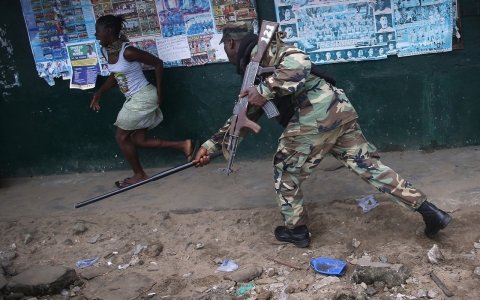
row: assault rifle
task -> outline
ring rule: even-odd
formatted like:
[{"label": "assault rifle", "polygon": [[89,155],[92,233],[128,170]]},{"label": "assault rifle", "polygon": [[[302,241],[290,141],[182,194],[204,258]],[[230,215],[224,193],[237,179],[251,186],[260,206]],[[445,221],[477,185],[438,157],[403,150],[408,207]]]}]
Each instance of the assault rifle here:
[{"label": "assault rifle", "polygon": [[[257,133],[260,131],[261,127],[257,124],[247,118],[248,100],[248,96],[240,98],[236,101],[231,119],[231,123],[229,131],[229,140],[226,149],[229,155],[227,168],[221,168],[218,170],[224,172],[227,176],[233,172],[232,165],[237,150],[241,129],[246,127]],[[274,69],[273,67],[264,68],[259,65],[265,52],[269,45],[274,34],[277,30],[279,25],[278,23],[263,20],[261,27],[257,47],[257,51],[254,57],[247,66],[245,72],[241,88],[241,92],[254,85],[256,78],[262,74],[267,73],[272,73]],[[280,115],[276,107],[271,101],[267,101],[265,105],[262,108],[269,119],[270,118]]]}]

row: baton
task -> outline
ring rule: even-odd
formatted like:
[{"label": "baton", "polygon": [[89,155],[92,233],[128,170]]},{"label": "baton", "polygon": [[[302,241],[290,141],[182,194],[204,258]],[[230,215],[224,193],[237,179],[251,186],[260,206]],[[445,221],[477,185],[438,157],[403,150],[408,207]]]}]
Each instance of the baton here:
[{"label": "baton", "polygon": [[[104,194],[82,202],[75,204],[73,208],[79,208],[101,200],[112,196],[140,186],[149,182],[157,180],[161,178],[166,177],[173,174],[191,167],[196,164],[192,161],[170,169],[163,172],[157,174],[149,178],[108,193]],[[219,150],[209,155],[210,159],[213,159],[221,155],[222,155],[222,150]]]}]

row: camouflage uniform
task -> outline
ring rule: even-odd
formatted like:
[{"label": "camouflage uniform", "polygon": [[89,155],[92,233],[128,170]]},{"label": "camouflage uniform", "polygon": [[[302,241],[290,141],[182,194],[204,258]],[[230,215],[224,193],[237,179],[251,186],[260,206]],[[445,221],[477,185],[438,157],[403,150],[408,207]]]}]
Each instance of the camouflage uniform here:
[{"label": "camouflage uniform", "polygon": [[[277,65],[276,71],[257,86],[258,92],[269,101],[276,96],[291,95],[295,110],[295,114],[290,121],[279,139],[279,144],[273,160],[275,188],[278,202],[286,225],[291,229],[308,223],[308,218],[300,185],[329,152],[352,171],[380,191],[389,195],[390,199],[408,210],[415,210],[426,200],[426,196],[391,169],[380,162],[378,152],[374,145],[368,142],[363,135],[359,125],[356,121],[358,115],[342,89],[337,88],[324,80],[310,73],[311,63],[309,57],[295,47],[281,43],[277,54],[277,44],[272,42],[262,61],[262,66]],[[218,150],[224,142],[230,123],[230,120],[210,139],[202,145],[211,152]],[[259,110],[253,107],[249,112],[249,119],[257,120]],[[252,59],[256,51],[255,47],[252,52]]]}]

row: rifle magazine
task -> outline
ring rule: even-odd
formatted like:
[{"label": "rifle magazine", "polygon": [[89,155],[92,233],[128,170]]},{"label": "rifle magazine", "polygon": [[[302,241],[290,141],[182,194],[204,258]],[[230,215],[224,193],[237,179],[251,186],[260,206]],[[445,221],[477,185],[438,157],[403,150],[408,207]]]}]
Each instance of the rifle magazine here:
[{"label": "rifle magazine", "polygon": [[266,115],[269,119],[277,116],[280,114],[277,108],[273,102],[269,101],[268,100],[262,108],[264,111]]}]

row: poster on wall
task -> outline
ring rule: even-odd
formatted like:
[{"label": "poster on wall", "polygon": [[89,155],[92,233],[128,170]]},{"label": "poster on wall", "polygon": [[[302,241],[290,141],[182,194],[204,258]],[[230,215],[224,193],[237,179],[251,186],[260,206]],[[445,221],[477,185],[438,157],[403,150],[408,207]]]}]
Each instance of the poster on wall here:
[{"label": "poster on wall", "polygon": [[70,79],[72,70],[66,48],[66,43],[95,39],[95,20],[89,0],[21,0],[22,7],[33,54],[39,76],[45,79],[50,85],[54,85],[54,78],[61,77],[64,79]]},{"label": "poster on wall", "polygon": [[92,0],[94,14],[96,19],[100,18],[102,16],[111,14],[124,17],[126,21],[126,25],[123,32],[128,38],[143,36],[161,34],[155,1],[151,0]]},{"label": "poster on wall", "polygon": [[62,26],[61,19],[57,5],[53,5],[51,1],[29,0],[22,0],[21,3],[31,47],[37,70],[39,76],[45,79],[49,85],[53,85],[55,77],[63,77],[68,80],[70,74],[70,66],[68,60],[68,55],[66,49],[66,37]]},{"label": "poster on wall", "polygon": [[[162,53],[164,62],[166,67],[203,65],[209,63],[223,62],[227,61],[223,46],[219,44],[222,36],[223,27],[229,22],[244,21],[251,22],[255,28],[258,28],[258,23],[256,11],[256,6],[254,0],[215,0],[211,1],[205,0],[156,0],[162,34],[160,39],[157,40],[157,48],[161,44],[171,39],[175,38],[174,45],[182,44],[188,48],[177,54],[179,47],[162,47],[164,51]],[[188,49],[189,55],[184,51]]]},{"label": "poster on wall", "polygon": [[99,55],[94,41],[89,42],[71,43],[67,45],[67,49],[73,72],[70,80],[70,88],[80,89],[84,90],[94,88],[96,82],[97,76],[100,72],[100,67],[98,59]]},{"label": "poster on wall", "polygon": [[408,56],[429,53],[452,51],[452,34],[453,30],[451,12],[451,1],[425,1],[417,1],[413,3],[407,2],[394,8],[394,17],[397,25],[396,38],[397,42],[396,47],[398,51],[398,56]]},{"label": "poster on wall", "polygon": [[[220,42],[223,28],[228,22],[244,21],[251,22],[258,31],[258,22],[255,1],[251,0],[120,0],[95,0],[93,4],[93,10],[96,19],[107,14],[123,15],[127,23],[124,32],[134,46],[146,51],[164,60],[164,67],[193,66],[227,61],[227,57]],[[143,65],[144,70],[154,69],[153,67]]]},{"label": "poster on wall", "polygon": [[451,0],[411,0],[407,1],[395,0],[384,0],[370,1],[358,0],[336,1],[302,0],[275,0],[277,20],[280,24],[280,30],[285,32],[284,42],[291,44],[306,52],[314,64],[325,64],[369,60],[378,60],[385,59],[390,55],[406,56],[447,51],[451,51],[452,47],[451,38],[452,33]]},{"label": "poster on wall", "polygon": [[[195,66],[229,61],[220,43],[223,28],[228,22],[244,21],[252,23],[255,33],[259,31],[255,0],[21,0],[22,7],[38,74],[51,85],[55,83],[54,78],[61,77],[71,80],[73,72],[72,63],[75,61],[77,72],[79,62],[69,57],[67,47],[71,45],[94,43],[98,56],[98,73],[101,77],[110,75],[107,62],[101,53],[99,45],[95,38],[95,21],[106,14],[122,15],[127,22],[122,31],[129,39],[132,45],[161,58],[164,62],[164,67]],[[92,83],[80,84],[72,83],[72,88],[84,88]],[[152,70],[152,66],[143,65],[143,70]],[[74,82],[78,81],[80,77],[76,77]]]}]

